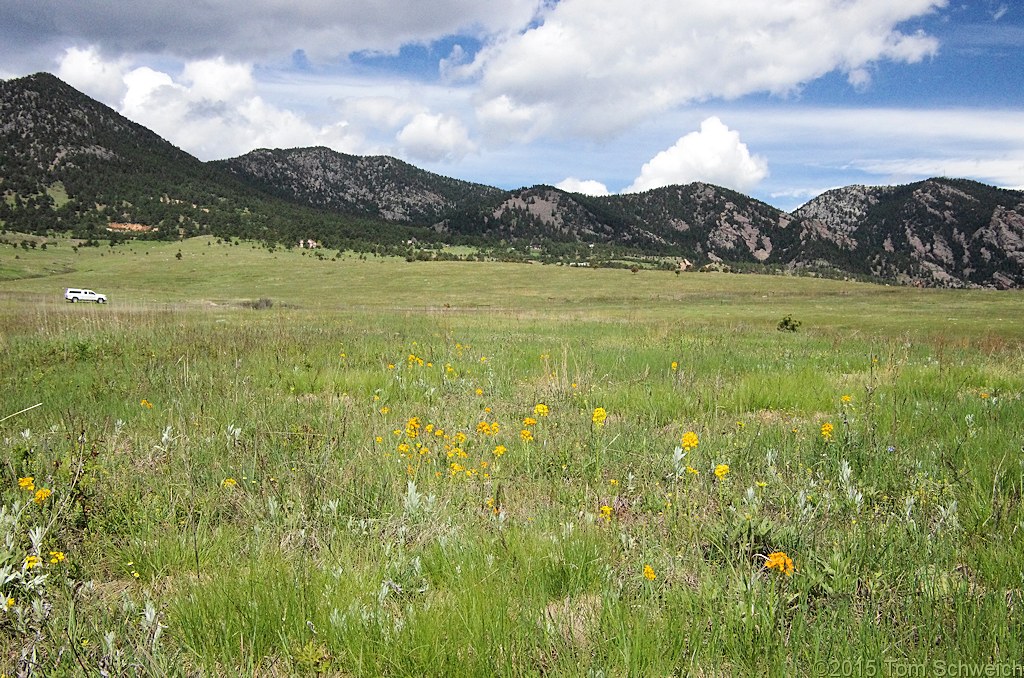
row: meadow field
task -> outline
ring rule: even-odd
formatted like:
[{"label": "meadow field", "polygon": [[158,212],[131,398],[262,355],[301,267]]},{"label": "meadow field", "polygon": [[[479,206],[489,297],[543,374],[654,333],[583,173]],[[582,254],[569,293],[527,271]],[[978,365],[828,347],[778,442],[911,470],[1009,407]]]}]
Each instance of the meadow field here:
[{"label": "meadow field", "polygon": [[[1024,297],[1018,292],[927,290],[795,277],[610,270],[476,262],[422,262],[283,250],[200,239],[94,248],[0,246],[0,608],[0,673],[11,675],[295,676],[847,676],[1024,675]],[[71,285],[108,293],[109,305],[66,304],[61,293]],[[799,323],[795,331],[779,331],[785,317]]]}]

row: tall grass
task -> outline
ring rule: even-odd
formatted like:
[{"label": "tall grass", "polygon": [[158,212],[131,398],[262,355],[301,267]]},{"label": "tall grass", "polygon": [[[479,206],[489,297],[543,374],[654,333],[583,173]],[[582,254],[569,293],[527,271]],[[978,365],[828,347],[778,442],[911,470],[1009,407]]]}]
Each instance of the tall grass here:
[{"label": "tall grass", "polygon": [[[167,257],[168,251],[78,254],[130,298],[99,308],[65,305],[42,294],[64,280],[31,279],[7,286],[0,304],[0,417],[42,401],[43,406],[0,422],[5,573],[0,662],[7,673],[191,675],[822,675],[850,666],[864,673],[951,661],[999,667],[1020,660],[1024,482],[1021,327],[1006,321],[1019,296],[892,289],[845,283],[764,277],[639,275],[530,266],[318,259],[201,242],[183,243],[189,276],[152,272],[133,259]],[[224,261],[266,265],[273,255],[286,265],[274,290],[225,275],[215,304],[200,304]],[[793,559],[792,575],[765,566],[778,551]],[[39,502],[18,481],[27,478],[53,493]],[[775,330],[786,313],[804,322],[795,334]],[[239,303],[265,296],[276,303],[259,311]],[[690,431],[699,444],[675,452]],[[343,296],[373,289],[350,307]]]}]

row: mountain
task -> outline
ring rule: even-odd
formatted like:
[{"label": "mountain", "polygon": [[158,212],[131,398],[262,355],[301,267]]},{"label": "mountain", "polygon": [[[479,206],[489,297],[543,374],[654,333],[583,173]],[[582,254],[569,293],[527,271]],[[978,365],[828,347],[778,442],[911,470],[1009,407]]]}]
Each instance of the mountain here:
[{"label": "mountain", "polygon": [[845,269],[901,282],[932,286],[989,286],[1001,288],[1024,286],[1024,192],[1000,189],[964,179],[931,179],[903,186],[883,187],[852,186],[827,192],[797,209],[795,215],[802,223],[805,235],[803,257],[819,256]]},{"label": "mountain", "polygon": [[126,237],[108,230],[115,223],[142,224],[144,237],[179,238],[203,233],[288,244],[312,238],[330,247],[416,256],[415,247],[435,247],[442,242],[474,245],[496,256],[562,261],[593,259],[596,263],[653,257],[742,270],[801,271],[834,276],[850,275],[928,286],[1024,288],[1024,194],[961,179],[932,179],[903,186],[878,187],[852,186],[826,192],[790,214],[732,190],[699,182],[622,195],[590,197],[543,185],[509,191],[441,176],[387,156],[358,157],[323,148],[259,149],[237,158],[204,163],[47,73],[0,82],[0,219],[4,229],[32,232],[67,231],[89,240]]},{"label": "mountain", "polygon": [[412,237],[429,237],[430,232],[377,219],[345,217],[278,198],[242,183],[217,164],[202,162],[105,105],[86,96],[50,74],[42,73],[0,83],[0,189],[5,199],[0,201],[0,220],[7,229],[29,232],[69,231],[82,238],[112,237],[107,229],[111,223],[141,224],[154,230],[147,237],[177,238],[207,233],[228,237],[243,237],[277,242],[294,242],[299,238],[317,239],[334,245],[367,246],[378,243],[398,244]]},{"label": "mountain", "polygon": [[[200,161],[166,142],[151,131],[127,119],[48,74],[41,74],[0,83],[0,146],[3,150],[2,185],[9,207],[32,213],[32,221],[44,220],[46,227],[71,227],[84,220],[93,226],[111,219],[150,216],[154,203],[188,199],[190,203],[215,203],[222,196],[216,175]],[[42,207],[61,207],[48,211]]]},{"label": "mountain", "polygon": [[827,191],[791,214],[729,189],[698,182],[649,190],[643,193],[596,197],[569,193],[546,185],[506,191],[434,175],[392,158],[348,156],[325,148],[280,150],[258,150],[241,157],[216,163],[242,182],[288,200],[347,214],[379,216],[394,221],[428,225],[447,239],[476,238],[478,242],[523,242],[554,254],[578,256],[585,252],[572,244],[599,243],[645,253],[685,257],[698,264],[721,263],[742,269],[781,269],[812,271],[829,275],[851,275],[925,286],[1010,288],[1024,286],[1024,194],[966,180],[933,179],[904,186],[878,187],[854,186]]},{"label": "mountain", "polygon": [[210,163],[271,194],[320,208],[346,213],[377,217],[391,221],[422,223],[436,223],[464,204],[484,201],[501,196],[504,192],[495,188],[440,176],[387,156],[354,156],[319,147],[280,150],[257,149],[241,157]]}]

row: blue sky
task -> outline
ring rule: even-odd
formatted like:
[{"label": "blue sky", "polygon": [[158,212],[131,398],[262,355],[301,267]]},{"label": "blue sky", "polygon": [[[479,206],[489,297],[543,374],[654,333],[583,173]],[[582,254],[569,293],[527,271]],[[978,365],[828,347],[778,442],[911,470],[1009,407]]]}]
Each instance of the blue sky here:
[{"label": "blue sky", "polygon": [[825,190],[842,185],[904,183],[939,175],[971,178],[1002,187],[1024,188],[1024,3],[1019,0],[739,0],[433,0],[314,0],[295,5],[276,0],[219,0],[201,6],[156,0],[142,4],[123,0],[81,0],[44,3],[0,0],[0,78],[47,70],[204,160],[236,156],[255,148],[324,145],[349,154],[389,154],[447,176],[509,188],[545,183],[590,193],[619,193],[699,180],[727,186],[789,210]]}]

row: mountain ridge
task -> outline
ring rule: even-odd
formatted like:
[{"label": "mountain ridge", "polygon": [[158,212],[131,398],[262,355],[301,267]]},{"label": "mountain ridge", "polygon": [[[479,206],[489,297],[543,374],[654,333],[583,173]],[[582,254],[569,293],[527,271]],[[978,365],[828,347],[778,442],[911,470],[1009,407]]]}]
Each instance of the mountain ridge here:
[{"label": "mountain ridge", "polygon": [[6,228],[35,232],[70,231],[90,238],[111,237],[107,229],[112,222],[142,223],[159,229],[146,237],[184,237],[205,233],[289,244],[308,237],[333,247],[402,253],[410,242],[472,244],[497,253],[530,250],[551,261],[573,260],[599,252],[608,259],[629,255],[668,258],[736,270],[782,270],[858,276],[925,286],[1014,288],[1024,286],[1024,194],[964,179],[933,178],[900,186],[850,186],[829,190],[789,213],[736,191],[702,182],[656,188],[645,192],[593,197],[539,184],[510,191],[435,174],[390,156],[355,156],[320,147],[255,150],[235,158],[202,162],[152,132],[46,73],[0,82],[0,219]]}]

